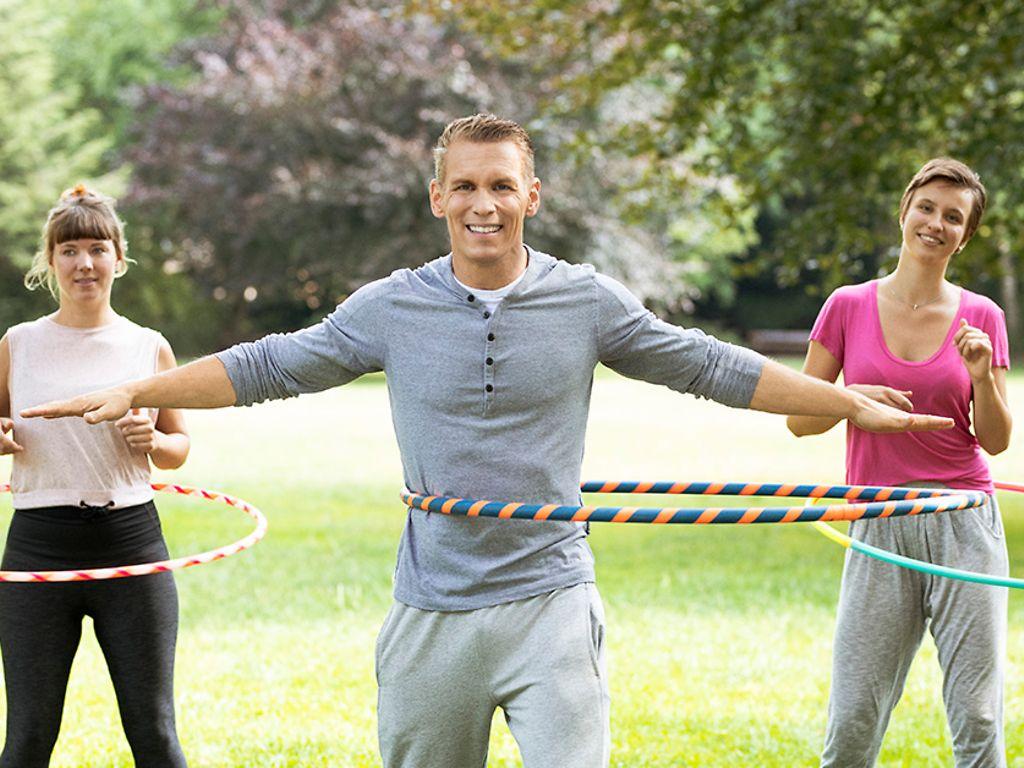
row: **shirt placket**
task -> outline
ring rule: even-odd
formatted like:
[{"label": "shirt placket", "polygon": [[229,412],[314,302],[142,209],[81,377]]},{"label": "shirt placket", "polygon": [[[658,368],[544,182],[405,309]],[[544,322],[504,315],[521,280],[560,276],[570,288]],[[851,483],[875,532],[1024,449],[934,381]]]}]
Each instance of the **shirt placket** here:
[{"label": "shirt placket", "polygon": [[465,296],[466,301],[478,311],[484,322],[485,343],[483,365],[483,401],[484,413],[488,412],[493,405],[497,389],[495,382],[495,363],[494,352],[497,339],[494,329],[495,316],[500,309],[500,305],[492,312],[478,302],[476,296],[470,293]]}]

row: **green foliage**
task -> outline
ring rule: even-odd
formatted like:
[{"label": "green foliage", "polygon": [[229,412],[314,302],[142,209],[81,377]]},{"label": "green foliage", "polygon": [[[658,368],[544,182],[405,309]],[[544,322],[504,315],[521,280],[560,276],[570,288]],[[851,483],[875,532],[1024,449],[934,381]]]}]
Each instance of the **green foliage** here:
[{"label": "green foliage", "polygon": [[449,110],[468,111],[501,98],[481,81],[468,54],[430,25],[393,18],[365,7],[343,6],[296,24],[280,2],[258,8],[232,3],[219,36],[195,44],[190,56],[197,77],[183,87],[162,82],[146,90],[129,156],[135,170],[130,200],[136,215],[153,224],[155,236],[172,244],[167,263],[196,281],[203,297],[219,303],[224,323],[215,343],[228,343],[266,330],[294,328],[320,315],[361,284],[407,263],[412,252],[424,260],[444,251],[444,230],[432,220],[424,195],[431,165],[430,145]]},{"label": "green foliage", "polygon": [[132,251],[141,268],[119,286],[115,303],[193,352],[269,330],[309,323],[366,280],[446,251],[445,230],[427,212],[424,190],[430,168],[429,146],[447,119],[483,108],[506,114],[528,125],[538,145],[538,171],[545,184],[542,212],[528,227],[528,241],[572,261],[587,260],[629,283],[649,304],[668,312],[727,307],[741,285],[802,286],[818,296],[838,283],[871,277],[891,262],[898,241],[894,210],[905,182],[925,158],[938,154],[957,155],[979,169],[991,192],[989,211],[974,243],[953,262],[953,278],[992,289],[1018,267],[1024,195],[1015,175],[1024,160],[1024,44],[1020,39],[1024,10],[1009,0],[980,4],[758,0],[681,3],[671,0],[505,0],[330,3],[323,0],[40,0],[37,4],[0,0],[0,98],[13,107],[0,117],[0,327],[39,312],[49,301],[19,288],[46,211],[62,188],[84,179],[121,198]]},{"label": "green foliage", "polygon": [[534,135],[544,190],[543,210],[527,229],[530,243],[572,261],[588,260],[625,281],[651,304],[668,311],[692,310],[693,301],[710,294],[726,302],[730,294],[729,255],[753,237],[747,219],[694,215],[702,210],[748,209],[735,188],[727,195],[713,182],[677,200],[679,177],[662,173],[655,193],[645,164],[574,141],[577,134],[631,109],[629,103],[551,122],[538,107],[550,94],[536,88],[535,68],[525,59],[504,60],[470,38],[389,2],[357,3],[208,0],[41,0],[32,11],[10,5],[8,60],[31,53],[7,87],[12,103],[28,106],[2,118],[12,124],[7,154],[21,164],[4,178],[0,226],[18,233],[0,265],[4,296],[0,324],[22,320],[52,306],[46,296],[24,294],[19,283],[47,209],[61,189],[83,179],[118,197],[136,267],[116,288],[115,306],[138,321],[162,329],[181,352],[194,353],[269,330],[290,329],[313,321],[356,287],[399,266],[414,265],[447,250],[445,227],[430,216],[425,199],[432,142],[449,118],[479,110],[496,111],[525,123]]},{"label": "green foliage", "polygon": [[[168,62],[169,51],[187,35],[198,35],[209,29],[220,11],[192,0],[116,0],[75,2],[47,0],[34,3],[0,0],[0,101],[16,107],[0,113],[0,329],[53,309],[52,299],[44,292],[26,293],[20,281],[36,249],[46,214],[62,190],[83,181],[117,197],[125,191],[128,172],[121,155],[127,129],[134,119],[139,87],[157,80],[181,81],[185,70]],[[184,276],[167,276],[161,260],[153,264],[144,222],[135,227],[132,215],[126,215],[131,254],[140,264],[118,285],[114,305],[144,323],[156,325],[185,341],[187,350],[200,348],[195,320],[205,316]]]},{"label": "green foliage", "polygon": [[392,3],[372,3],[326,7],[269,2],[258,7],[227,2],[227,18],[219,36],[192,44],[191,56],[198,77],[182,86],[159,84],[146,90],[129,156],[135,170],[130,200],[134,213],[174,246],[168,261],[195,281],[202,294],[218,302],[224,323],[217,343],[227,343],[265,331],[291,329],[317,319],[357,287],[398,267],[414,266],[447,251],[446,230],[429,212],[425,191],[432,172],[431,146],[449,119],[478,111],[495,111],[529,125],[536,139],[539,171],[545,183],[543,215],[530,222],[528,241],[571,261],[591,259],[630,280],[645,295],[673,307],[695,282],[680,268],[668,280],[658,253],[672,246],[639,227],[631,233],[619,225],[620,211],[607,199],[621,170],[591,154],[581,163],[566,148],[574,123],[549,124],[537,119],[537,96],[529,89],[530,74],[521,63],[496,61],[481,47],[422,16],[404,14]]},{"label": "green foliage", "polygon": [[770,226],[772,236],[748,254],[747,272],[770,272],[779,283],[809,281],[825,287],[870,277],[893,257],[898,241],[895,210],[903,188],[923,161],[940,153],[959,157],[978,170],[994,195],[984,229],[954,266],[954,277],[972,282],[1000,275],[999,253],[1021,251],[1024,237],[1016,223],[1024,206],[1024,191],[1016,179],[1024,158],[1024,41],[1021,36],[1024,8],[1015,0],[965,4],[949,0],[921,3],[807,0],[733,0],[722,2],[551,0],[539,3],[470,1],[462,3],[422,2],[437,15],[482,35],[507,55],[529,55],[543,75],[552,115],[570,115],[639,88],[656,95],[614,131],[613,145],[629,156],[646,159],[653,175],[668,172],[682,163],[704,177],[731,179]]},{"label": "green foliage", "polygon": [[80,180],[101,177],[99,160],[112,144],[103,132],[100,114],[92,110],[76,108],[76,90],[58,86],[55,61],[48,43],[47,16],[40,7],[11,0],[0,0],[0,103],[9,106],[0,112],[0,285],[0,328],[25,319],[25,313],[45,305],[45,298],[26,295],[20,279],[37,248],[40,230],[46,213],[61,190]]},{"label": "green foliage", "polygon": [[105,132],[121,144],[134,119],[141,87],[158,82],[183,83],[191,72],[175,55],[176,48],[186,39],[200,37],[214,31],[222,11],[206,0],[39,0],[49,18],[57,81],[63,85],[73,84],[80,104],[103,114]]}]

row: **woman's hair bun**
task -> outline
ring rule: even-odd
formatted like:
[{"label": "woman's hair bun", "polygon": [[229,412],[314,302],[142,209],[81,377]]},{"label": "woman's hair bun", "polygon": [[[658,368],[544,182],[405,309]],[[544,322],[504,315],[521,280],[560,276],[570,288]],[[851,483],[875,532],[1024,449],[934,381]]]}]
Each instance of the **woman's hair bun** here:
[{"label": "woman's hair bun", "polygon": [[80,183],[74,187],[64,192],[61,196],[61,200],[69,200],[73,198],[83,198],[91,194],[87,187],[84,184]]}]

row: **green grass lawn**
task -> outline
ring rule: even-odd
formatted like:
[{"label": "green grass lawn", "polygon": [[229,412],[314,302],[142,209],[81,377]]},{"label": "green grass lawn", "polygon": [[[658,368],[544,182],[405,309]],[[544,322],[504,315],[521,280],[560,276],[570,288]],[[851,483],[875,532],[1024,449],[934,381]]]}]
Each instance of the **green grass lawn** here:
[{"label": "green grass lawn", "polygon": [[[182,625],[178,649],[177,692],[180,731],[191,766],[377,766],[373,640],[390,602],[391,571],[405,513],[397,498],[402,476],[383,384],[379,378],[331,392],[261,407],[189,414],[194,446],[188,465],[167,478],[237,494],[261,506],[272,523],[267,539],[250,552],[179,574]],[[814,766],[824,730],[834,612],[843,551],[806,526],[696,528],[595,525],[592,540],[608,618],[614,766]],[[603,374],[596,381],[584,474],[587,479],[767,480],[841,482],[843,432],[799,440],[789,436],[780,417],[737,411]],[[132,766],[104,664],[89,631],[73,670],[63,729],[52,765],[61,768]],[[926,639],[888,733],[881,762],[884,766],[951,766],[934,648]],[[248,518],[224,506],[161,495],[158,499],[172,553],[183,554],[223,544],[249,530]],[[1006,736],[1012,765],[1024,765],[1024,600],[1011,594]],[[1014,575],[1024,576],[1024,498],[1002,497]],[[514,743],[499,716],[492,736],[491,766],[519,765]],[[1018,437],[1010,451],[992,461],[998,478],[1024,481],[1024,442]],[[1018,424],[1024,423],[1024,378],[1010,381]],[[0,462],[0,478],[10,471],[7,460]]]}]

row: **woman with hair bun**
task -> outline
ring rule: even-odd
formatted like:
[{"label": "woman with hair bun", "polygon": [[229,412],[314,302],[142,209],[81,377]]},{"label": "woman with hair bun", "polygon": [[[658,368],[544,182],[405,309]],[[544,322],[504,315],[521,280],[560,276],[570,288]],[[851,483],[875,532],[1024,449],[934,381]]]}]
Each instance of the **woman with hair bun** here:
[{"label": "woman with hair bun", "polygon": [[[128,266],[123,226],[110,199],[81,185],[64,193],[47,217],[40,248],[25,279],[28,288],[47,287],[60,305],[54,313],[10,328],[0,341],[0,454],[13,454],[11,485],[14,508],[1,567],[5,570],[59,570],[116,566],[167,559],[168,555],[149,483],[150,462],[161,468],[177,468],[186,460],[190,443],[180,411],[131,412],[115,424],[88,425],[80,419],[22,420],[17,413],[32,405],[174,368],[174,355],[164,337],[117,314],[110,305],[112,284]],[[69,673],[80,640],[83,617],[90,616],[111,676],[125,733],[138,768],[181,768],[187,765],[176,732],[173,693],[173,674],[179,603],[172,573],[88,582],[0,585],[0,637],[7,702],[6,738],[0,768],[46,768],[58,735]]]},{"label": "woman with hair bun", "polygon": [[[834,382],[842,371],[846,386],[897,408],[952,417],[956,426],[948,431],[878,435],[847,426],[846,481],[852,485],[929,485],[988,492],[990,500],[981,508],[943,514],[854,521],[849,535],[875,546],[920,560],[994,575],[1008,574],[1007,548],[988,464],[982,452],[998,454],[1008,447],[1012,425],[1006,394],[1006,372],[1010,364],[1004,312],[991,300],[947,281],[946,268],[978,229],[986,203],[986,191],[975,171],[950,157],[926,162],[908,184],[898,209],[902,240],[897,269],[881,279],[837,289],[824,304],[812,332],[803,372]],[[822,766],[866,768],[875,764],[888,722],[926,628],[934,638],[943,675],[943,694],[957,768],[999,768],[1006,765],[1003,731],[1003,687],[1007,608],[1007,590],[910,571],[848,551],[843,572],[834,642],[832,682]],[[787,425],[798,436],[826,432],[836,420],[790,415]]]}]

